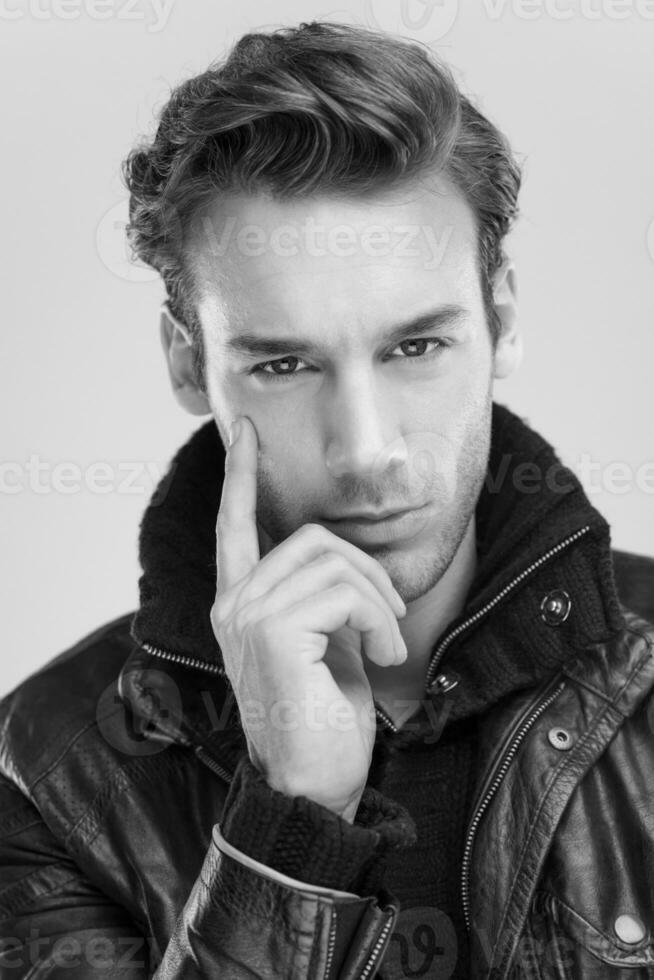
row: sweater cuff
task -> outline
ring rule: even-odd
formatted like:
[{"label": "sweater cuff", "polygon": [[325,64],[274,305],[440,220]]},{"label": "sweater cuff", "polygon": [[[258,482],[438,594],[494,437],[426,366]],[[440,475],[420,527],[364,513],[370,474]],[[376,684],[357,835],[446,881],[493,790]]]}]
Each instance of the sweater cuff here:
[{"label": "sweater cuff", "polygon": [[368,785],[364,790],[353,825],[327,808],[303,796],[291,797],[271,787],[246,753],[239,761],[225,802],[220,823],[220,831],[227,842],[248,856],[288,877],[317,886],[356,893],[377,891],[382,883],[385,856],[388,851],[410,846],[416,839],[415,825],[405,808]]}]

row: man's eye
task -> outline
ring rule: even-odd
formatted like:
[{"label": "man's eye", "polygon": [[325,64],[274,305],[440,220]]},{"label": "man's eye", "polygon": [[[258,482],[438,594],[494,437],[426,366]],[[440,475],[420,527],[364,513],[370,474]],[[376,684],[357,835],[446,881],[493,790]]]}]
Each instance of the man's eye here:
[{"label": "man's eye", "polygon": [[[440,338],[420,338],[418,339],[410,339],[402,342],[397,346],[400,348],[413,347],[418,349],[411,351],[404,351],[404,353],[409,355],[409,358],[423,357],[427,353],[426,348],[428,344],[437,344],[436,350],[447,346]],[[436,352],[432,349],[427,356]]]},{"label": "man's eye", "polygon": [[[299,357],[290,355],[283,358],[279,358],[258,364],[251,368],[249,373],[263,378],[267,381],[286,381],[305,372],[297,369],[298,365],[303,363]],[[403,341],[393,350],[402,349],[405,356],[398,357],[392,353],[385,359],[400,360],[428,360],[437,355],[448,346],[448,343],[440,338],[417,338]],[[312,371],[318,370],[308,365],[305,370]],[[435,345],[435,349],[427,350],[428,345]]]},{"label": "man's eye", "polygon": [[288,377],[291,377],[299,372],[295,369],[299,363],[302,363],[300,358],[293,356],[285,357],[261,363],[256,365],[252,368],[250,373],[257,374],[265,376],[266,380],[284,380]]}]

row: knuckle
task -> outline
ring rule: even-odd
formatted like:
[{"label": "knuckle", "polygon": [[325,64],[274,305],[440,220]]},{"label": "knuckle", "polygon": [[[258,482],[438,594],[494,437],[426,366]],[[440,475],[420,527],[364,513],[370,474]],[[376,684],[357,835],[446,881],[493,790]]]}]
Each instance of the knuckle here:
[{"label": "knuckle", "polygon": [[359,597],[358,591],[350,582],[340,582],[333,587],[332,592],[336,598],[340,597],[347,602],[354,603]]},{"label": "knuckle", "polygon": [[319,560],[330,566],[334,571],[338,572],[351,571],[351,565],[343,555],[333,550],[328,550],[319,555]]},{"label": "knuckle", "polygon": [[217,599],[212,606],[210,612],[210,620],[213,631],[217,638],[224,628],[226,617],[226,612],[223,605],[220,600]]},{"label": "knuckle", "polygon": [[224,595],[218,595],[217,593],[210,611],[211,622],[216,626],[218,626],[223,623],[226,618],[227,612],[227,602]]}]

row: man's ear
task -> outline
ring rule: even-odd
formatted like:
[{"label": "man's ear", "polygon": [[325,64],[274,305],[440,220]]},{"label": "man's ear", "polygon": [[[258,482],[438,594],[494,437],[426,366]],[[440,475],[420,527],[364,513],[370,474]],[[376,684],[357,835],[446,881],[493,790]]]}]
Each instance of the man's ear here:
[{"label": "man's ear", "polygon": [[174,395],[179,403],[185,410],[194,415],[202,415],[211,414],[211,409],[207,397],[201,390],[195,376],[193,356],[193,340],[187,327],[174,317],[167,303],[161,305],[160,333]]},{"label": "man's ear", "polygon": [[499,323],[499,330],[493,358],[493,378],[500,379],[509,376],[521,363],[523,350],[522,338],[518,328],[517,305],[517,288],[515,268],[511,260],[505,259],[495,275],[493,292],[495,309]]}]

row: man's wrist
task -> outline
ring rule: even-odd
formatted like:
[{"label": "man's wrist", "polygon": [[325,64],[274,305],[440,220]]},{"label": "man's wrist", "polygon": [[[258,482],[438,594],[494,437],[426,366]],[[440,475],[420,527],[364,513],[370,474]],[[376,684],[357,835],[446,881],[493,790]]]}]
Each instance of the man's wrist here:
[{"label": "man's wrist", "polygon": [[309,788],[301,785],[297,780],[293,780],[286,777],[279,777],[267,772],[250,756],[251,763],[263,777],[270,788],[288,797],[303,797],[330,811],[350,824],[354,823],[356,815],[365,787],[361,786],[355,793],[348,797],[344,797],[339,800],[332,800],[321,794],[315,793]]},{"label": "man's wrist", "polygon": [[[350,890],[364,868],[370,870],[378,865],[386,849],[405,846],[415,841],[415,825],[404,808],[370,788],[364,788],[361,804],[351,816],[355,800],[349,801],[346,811],[352,822],[305,796],[289,796],[271,787],[245,753],[238,763],[219,823],[221,832],[228,843],[254,859],[290,877],[332,889]],[[367,873],[367,881],[376,877]]]}]

